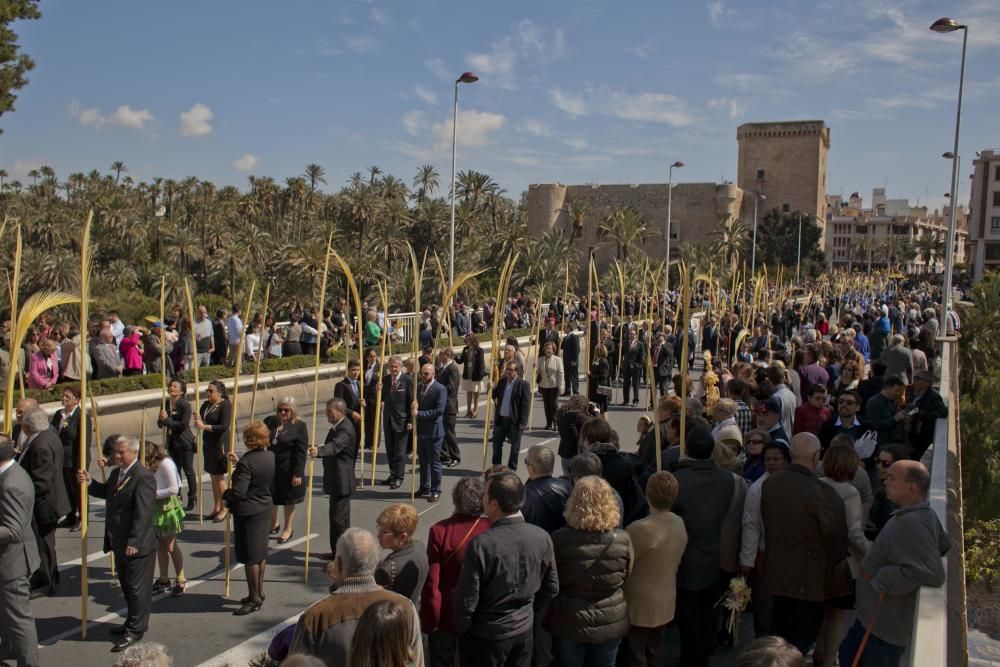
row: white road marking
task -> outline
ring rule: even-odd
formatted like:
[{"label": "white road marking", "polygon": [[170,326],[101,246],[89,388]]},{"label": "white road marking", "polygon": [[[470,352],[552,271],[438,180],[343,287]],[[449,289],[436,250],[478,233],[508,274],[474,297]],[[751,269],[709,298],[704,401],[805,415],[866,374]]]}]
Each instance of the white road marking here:
[{"label": "white road marking", "polygon": [[[98,624],[107,623],[119,619],[123,619],[128,610],[126,606],[87,623],[88,631]],[[40,647],[49,646],[61,640],[78,635],[80,629],[77,625],[70,629],[58,634],[40,641]],[[188,591],[199,586],[204,583],[218,579],[225,574],[225,568],[220,568],[208,577],[189,579],[186,590]],[[289,549],[303,542],[308,538],[304,536],[269,550],[269,555],[281,550]],[[168,597],[169,592],[153,595],[152,602]],[[243,568],[243,564],[238,564],[230,569],[230,574],[235,573]],[[308,536],[313,539],[319,537],[318,533],[313,533]]]},{"label": "white road marking", "polygon": [[229,667],[233,665],[246,665],[265,652],[275,635],[287,626],[296,623],[302,612],[300,612],[266,629],[243,642],[204,662],[200,663],[197,667]]}]

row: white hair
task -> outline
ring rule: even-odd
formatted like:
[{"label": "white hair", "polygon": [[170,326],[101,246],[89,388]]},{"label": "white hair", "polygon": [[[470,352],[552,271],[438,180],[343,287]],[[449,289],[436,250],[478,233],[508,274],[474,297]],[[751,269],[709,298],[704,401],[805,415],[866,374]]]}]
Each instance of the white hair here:
[{"label": "white hair", "polygon": [[40,433],[49,428],[50,424],[49,417],[45,410],[40,407],[33,407],[24,411],[23,416],[23,423],[32,434]]},{"label": "white hair", "polygon": [[343,576],[361,576],[370,575],[374,573],[380,559],[380,551],[377,539],[370,531],[361,528],[353,527],[345,531],[336,542],[336,557],[340,562]]},{"label": "white hair", "polygon": [[166,648],[163,644],[151,642],[143,642],[131,646],[113,663],[113,667],[172,667],[173,661]]}]

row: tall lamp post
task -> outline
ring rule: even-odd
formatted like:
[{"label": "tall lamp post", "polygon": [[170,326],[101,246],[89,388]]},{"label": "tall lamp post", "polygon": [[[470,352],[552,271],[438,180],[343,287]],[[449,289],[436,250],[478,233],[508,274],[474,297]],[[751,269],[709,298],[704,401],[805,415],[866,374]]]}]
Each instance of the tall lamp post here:
[{"label": "tall lamp post", "polygon": [[758,203],[763,200],[766,201],[767,197],[763,194],[759,192],[752,192],[754,199],[754,217],[752,243],[751,272],[750,276],[753,277],[755,273],[756,242],[758,223]]},{"label": "tall lamp post", "polygon": [[[454,284],[455,245],[456,189],[457,124],[458,102],[458,89],[460,83],[471,84],[479,80],[473,72],[464,72],[454,83],[453,126],[452,167],[450,214],[449,270],[449,291]],[[449,304],[443,304],[445,308]]]},{"label": "tall lamp post", "polygon": [[[672,199],[672,191],[673,187],[672,176],[672,172],[674,168],[681,168],[686,165],[681,161],[677,161],[669,166],[668,193],[668,205],[665,235],[666,243],[666,276],[664,284],[666,291],[669,292],[669,275],[670,257],[671,235]],[[664,298],[668,298],[665,294]]]},{"label": "tall lamp post", "polygon": [[968,26],[960,24],[952,18],[940,18],[930,26],[930,30],[939,33],[949,33],[959,30],[963,30],[963,40],[955,127],[954,148],[950,154],[946,152],[945,157],[950,157],[952,161],[951,201],[946,248],[945,272],[943,282],[942,307],[941,312],[940,331],[943,336],[947,333],[947,325],[948,313],[951,307],[952,275],[954,266],[954,250],[956,227],[956,196],[959,160],[959,144],[961,115],[968,32]]}]

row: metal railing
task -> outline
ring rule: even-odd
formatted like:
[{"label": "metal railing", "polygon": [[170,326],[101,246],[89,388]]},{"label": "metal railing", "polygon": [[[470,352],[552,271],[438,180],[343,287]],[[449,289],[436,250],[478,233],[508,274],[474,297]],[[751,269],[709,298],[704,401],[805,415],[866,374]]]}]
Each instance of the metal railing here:
[{"label": "metal railing", "polygon": [[946,573],[946,583],[940,587],[922,587],[918,593],[908,663],[913,667],[936,667],[967,664],[967,620],[965,612],[965,602],[960,447],[958,425],[957,340],[952,337],[941,338],[941,375],[940,392],[948,408],[948,417],[937,420],[933,444],[922,459],[929,468],[931,479],[928,501],[951,540],[951,550],[941,559]]}]

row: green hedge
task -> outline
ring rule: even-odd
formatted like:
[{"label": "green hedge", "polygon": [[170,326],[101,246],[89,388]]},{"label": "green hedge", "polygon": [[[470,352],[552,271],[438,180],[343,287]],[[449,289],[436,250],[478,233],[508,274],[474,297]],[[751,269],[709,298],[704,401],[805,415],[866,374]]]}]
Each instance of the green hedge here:
[{"label": "green hedge", "polygon": [[965,526],[965,541],[966,577],[969,582],[981,583],[993,588],[1000,587],[1000,518],[989,521],[967,520]]},{"label": "green hedge", "polygon": [[[88,383],[89,393],[94,396],[103,396],[143,390],[160,389],[162,380],[161,374],[149,374],[145,375],[94,380]],[[313,367],[315,359],[313,355],[297,355],[288,357],[266,359],[261,362],[261,373],[271,373]],[[59,402],[64,388],[72,383],[56,385],[52,390],[27,389],[25,395],[42,403]],[[233,378],[234,369],[224,366],[215,365],[199,368],[199,382],[206,382],[217,379]],[[324,361],[328,363],[345,363],[347,351],[343,348],[329,351]],[[386,346],[386,354],[409,354],[412,349],[412,344],[395,344]],[[254,364],[243,364],[241,368],[241,377],[254,376]],[[528,328],[506,331],[505,336],[525,336],[531,333]],[[187,383],[193,382],[193,371],[185,370],[179,376]],[[491,338],[491,333],[476,335],[481,342],[488,342]],[[452,344],[461,345],[461,339],[453,336]],[[441,337],[441,342],[447,343],[447,337]],[[356,357],[356,351],[351,350],[352,357]]]}]

